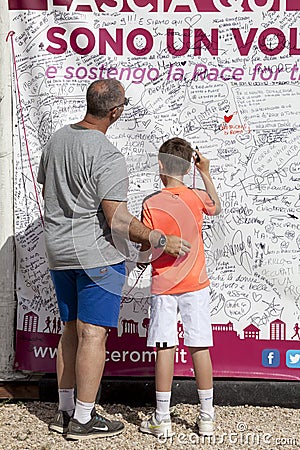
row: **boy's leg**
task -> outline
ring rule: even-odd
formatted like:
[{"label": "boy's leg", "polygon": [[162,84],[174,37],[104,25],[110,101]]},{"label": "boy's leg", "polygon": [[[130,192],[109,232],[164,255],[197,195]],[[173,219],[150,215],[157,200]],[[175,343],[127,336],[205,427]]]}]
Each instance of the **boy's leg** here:
[{"label": "boy's leg", "polygon": [[213,386],[212,370],[212,366],[209,349],[205,347],[189,347],[189,350],[192,357],[197,387],[200,390],[204,390],[211,389]]},{"label": "boy's leg", "polygon": [[176,348],[174,345],[173,347],[163,348],[157,348],[157,353],[155,369],[156,400],[156,410],[155,414],[158,421],[165,419],[170,419],[170,406],[172,383],[174,371],[174,357]]},{"label": "boy's leg", "polygon": [[214,418],[213,397],[213,387],[212,366],[209,349],[208,348],[194,347],[188,347],[192,357],[194,369],[200,404],[200,416],[210,416],[212,420]]},{"label": "boy's leg", "polygon": [[150,419],[144,420],[141,424],[140,431],[158,436],[170,437],[173,435],[172,430],[172,426],[170,416],[170,407],[171,391],[174,368],[174,358],[176,346],[172,347],[157,347],[157,354],[155,370],[156,394],[156,410]]},{"label": "boy's leg", "polygon": [[174,369],[174,358],[176,347],[178,343],[177,330],[177,299],[171,295],[163,295],[159,296],[151,296],[150,322],[148,332],[147,345],[150,347],[156,347],[157,351],[155,370],[156,394],[156,410],[150,419],[144,420],[141,424],[140,431],[158,436],[162,435],[168,437],[173,435],[169,409],[170,407],[171,392]]},{"label": "boy's leg", "polygon": [[213,345],[212,332],[209,305],[209,288],[205,288],[201,290],[182,294],[179,300],[180,310],[184,331],[184,344],[188,347],[192,357],[199,396],[201,404],[201,413],[207,413],[213,418],[212,393],[213,386],[212,371],[212,365],[208,346],[209,347]]},{"label": "boy's leg", "polygon": [[170,418],[169,413],[169,408],[171,395],[171,391],[174,369],[174,358],[176,347],[178,343],[177,328],[177,315],[178,305],[176,296],[170,295],[160,295],[151,297],[150,322],[148,332],[147,345],[151,347],[155,346],[157,350],[155,370],[157,410],[156,409],[157,419],[161,420],[162,416]]},{"label": "boy's leg", "polygon": [[214,418],[213,395],[213,388],[212,367],[209,349],[204,347],[189,347],[193,362],[199,398],[200,404],[200,413],[197,421],[197,425],[199,430],[199,434],[205,436],[211,436],[214,432]]},{"label": "boy's leg", "polygon": [[192,357],[200,402],[200,413],[197,422],[200,435],[212,435],[214,430],[213,386],[212,369],[212,365],[208,347],[213,345],[212,331],[209,304],[209,287],[200,290],[183,294],[180,300],[180,311],[182,319],[184,331],[184,344],[188,347]]}]

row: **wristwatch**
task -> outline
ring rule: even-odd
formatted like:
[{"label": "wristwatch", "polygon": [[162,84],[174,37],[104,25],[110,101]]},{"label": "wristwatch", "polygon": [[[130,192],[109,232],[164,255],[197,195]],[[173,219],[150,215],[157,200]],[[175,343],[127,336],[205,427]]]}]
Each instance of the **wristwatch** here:
[{"label": "wristwatch", "polygon": [[154,248],[164,248],[167,242],[166,236],[163,234],[162,233],[158,241],[157,245],[154,246]]}]

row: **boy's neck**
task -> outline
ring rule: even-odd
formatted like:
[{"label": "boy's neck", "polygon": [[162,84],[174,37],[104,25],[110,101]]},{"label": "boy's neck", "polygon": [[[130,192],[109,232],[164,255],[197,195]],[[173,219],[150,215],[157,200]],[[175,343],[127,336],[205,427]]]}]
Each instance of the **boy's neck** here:
[{"label": "boy's neck", "polygon": [[165,188],[170,188],[186,186],[185,185],[183,181],[183,176],[178,176],[174,177],[167,175],[163,175],[162,179],[163,185],[164,183]]}]

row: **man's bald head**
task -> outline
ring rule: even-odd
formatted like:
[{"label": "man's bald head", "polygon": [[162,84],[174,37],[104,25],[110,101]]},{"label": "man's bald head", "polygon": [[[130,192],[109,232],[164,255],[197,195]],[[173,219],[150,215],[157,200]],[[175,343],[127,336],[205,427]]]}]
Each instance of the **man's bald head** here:
[{"label": "man's bald head", "polygon": [[124,101],[124,89],[122,85],[118,80],[112,79],[96,80],[89,86],[86,97],[87,101],[87,113],[98,118],[99,119],[104,118],[113,107],[120,104]]}]

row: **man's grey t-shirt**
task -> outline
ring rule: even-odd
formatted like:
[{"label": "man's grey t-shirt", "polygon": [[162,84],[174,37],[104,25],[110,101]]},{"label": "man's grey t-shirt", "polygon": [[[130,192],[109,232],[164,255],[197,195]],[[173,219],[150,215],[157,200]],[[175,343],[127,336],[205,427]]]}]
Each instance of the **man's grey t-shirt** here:
[{"label": "man's grey t-shirt", "polygon": [[42,153],[38,175],[38,182],[44,185],[45,210],[44,211],[46,248],[50,269],[67,269],[90,268],[115,264],[124,260],[124,256],[116,249],[112,240],[112,235],[101,206],[101,200],[127,201],[128,178],[125,160],[123,155],[107,138],[102,132],[72,125],[68,125],[54,133]]}]

